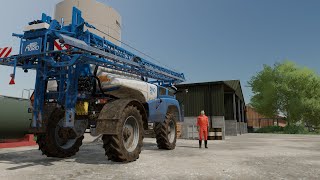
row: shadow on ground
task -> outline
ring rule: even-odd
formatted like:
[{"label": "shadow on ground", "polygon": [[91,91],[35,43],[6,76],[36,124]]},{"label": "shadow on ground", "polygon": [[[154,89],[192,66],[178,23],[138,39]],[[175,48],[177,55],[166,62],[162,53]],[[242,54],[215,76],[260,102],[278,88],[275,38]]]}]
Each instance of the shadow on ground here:
[{"label": "shadow on ground", "polygon": [[[82,145],[79,152],[75,156],[68,158],[53,158],[42,155],[41,151],[36,149],[22,151],[12,152],[0,154],[0,164],[10,164],[16,166],[7,168],[7,170],[14,170],[21,169],[34,166],[54,166],[56,162],[62,161],[65,163],[70,163],[70,164],[75,162],[85,164],[124,164],[122,163],[109,161],[105,155],[104,149],[102,148],[102,144],[98,143],[87,143]],[[153,150],[162,151],[157,148],[156,143],[144,142],[144,146],[143,146],[142,150]],[[101,146],[101,149],[97,148],[97,146]]]}]

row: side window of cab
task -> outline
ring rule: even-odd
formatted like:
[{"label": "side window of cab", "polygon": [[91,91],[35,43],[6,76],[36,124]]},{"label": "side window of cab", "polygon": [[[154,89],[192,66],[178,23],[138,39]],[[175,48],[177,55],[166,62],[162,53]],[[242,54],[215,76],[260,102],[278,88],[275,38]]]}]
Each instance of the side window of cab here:
[{"label": "side window of cab", "polygon": [[174,91],[169,89],[168,91],[168,95],[174,97],[175,96],[175,92]]},{"label": "side window of cab", "polygon": [[163,87],[159,86],[159,90],[158,93],[159,91],[159,96],[166,96],[167,94],[167,89]]}]

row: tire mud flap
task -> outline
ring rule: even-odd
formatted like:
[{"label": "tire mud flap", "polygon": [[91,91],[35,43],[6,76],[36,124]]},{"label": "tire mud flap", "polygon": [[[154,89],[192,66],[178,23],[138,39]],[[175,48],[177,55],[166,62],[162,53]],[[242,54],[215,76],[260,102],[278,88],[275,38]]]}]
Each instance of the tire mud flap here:
[{"label": "tire mud flap", "polygon": [[[96,127],[95,132],[92,132],[92,135],[96,135],[95,136],[100,134],[113,135],[117,134],[118,131],[117,127],[118,127],[117,123],[118,123],[122,113],[125,108],[129,105],[140,105],[143,107],[140,103],[139,101],[132,99],[119,99],[106,104],[105,104],[100,113],[96,123]],[[146,112],[141,112],[144,113]]]},{"label": "tire mud flap", "polygon": [[113,135],[117,134],[118,130],[117,127],[118,127],[117,123],[120,121],[117,119],[98,119],[97,122],[95,135],[104,134]]}]

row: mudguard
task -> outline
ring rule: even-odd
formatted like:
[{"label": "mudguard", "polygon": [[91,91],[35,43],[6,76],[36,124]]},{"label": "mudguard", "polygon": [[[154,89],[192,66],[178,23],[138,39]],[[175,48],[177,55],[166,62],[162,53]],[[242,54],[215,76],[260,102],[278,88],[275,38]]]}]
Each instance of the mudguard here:
[{"label": "mudguard", "polygon": [[172,112],[176,116],[176,120],[182,123],[183,119],[181,115],[181,111],[180,109],[179,102],[175,99],[171,98],[167,98],[163,97],[165,98],[159,98],[154,100],[148,101],[148,118],[149,122],[163,122],[167,113],[168,112]]},{"label": "mudguard", "polygon": [[138,108],[142,116],[144,126],[147,126],[147,119],[146,112],[142,104],[138,101],[134,99],[119,99],[114,101],[113,101],[106,104],[104,106],[100,113],[98,118],[96,121],[96,128],[94,133],[92,134],[95,135],[103,134],[112,135],[117,134],[117,133],[119,129],[117,129],[117,124],[119,120],[124,109],[128,106],[132,105]]}]

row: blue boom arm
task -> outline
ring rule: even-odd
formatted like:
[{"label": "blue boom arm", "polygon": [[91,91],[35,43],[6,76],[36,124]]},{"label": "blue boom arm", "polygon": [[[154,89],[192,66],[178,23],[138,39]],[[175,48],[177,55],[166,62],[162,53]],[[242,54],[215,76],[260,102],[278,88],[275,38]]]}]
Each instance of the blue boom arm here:
[{"label": "blue boom arm", "polygon": [[[90,69],[90,65],[100,66],[137,75],[145,78],[149,78],[149,82],[158,83],[159,85],[168,86],[185,81],[184,74],[159,66],[144,59],[114,44],[107,40],[92,33],[88,30],[84,31],[85,25],[89,28],[96,29],[95,27],[84,21],[81,15],[81,11],[73,7],[72,24],[65,26],[47,15],[43,14],[41,20],[36,21],[29,23],[29,25],[46,24],[46,28],[25,31],[24,34],[12,34],[21,39],[19,54],[6,58],[0,59],[0,65],[13,66],[15,71],[12,76],[14,79],[16,66],[25,70],[32,69],[36,70],[36,81],[34,94],[33,117],[31,127],[36,129],[43,128],[44,124],[43,119],[44,104],[49,101],[53,101],[64,107],[66,113],[65,118],[64,127],[74,127],[75,111],[75,106],[78,99],[88,99],[92,95],[85,92],[79,91],[78,83],[80,79],[93,77],[94,73]],[[55,81],[59,84],[56,92],[47,92],[46,88],[48,81]],[[64,50],[55,50],[54,47],[57,40],[63,45],[70,48]]]}]

